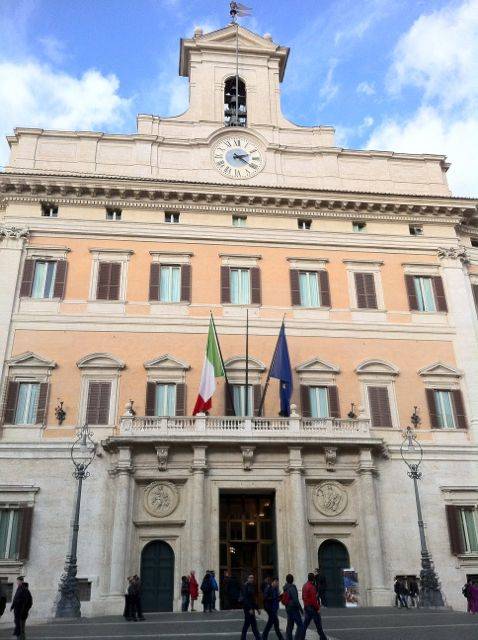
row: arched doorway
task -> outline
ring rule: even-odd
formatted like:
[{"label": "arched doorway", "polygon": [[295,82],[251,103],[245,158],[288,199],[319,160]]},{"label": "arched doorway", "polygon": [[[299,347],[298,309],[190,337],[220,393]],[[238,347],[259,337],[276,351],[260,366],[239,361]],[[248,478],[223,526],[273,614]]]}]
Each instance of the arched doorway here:
[{"label": "arched doorway", "polygon": [[173,611],[174,584],[174,553],[170,545],[165,542],[160,540],[149,542],[144,548],[141,555],[141,567],[142,601],[144,612]]},{"label": "arched doorway", "polygon": [[343,569],[350,567],[349,555],[345,546],[336,540],[326,540],[321,545],[318,551],[318,560],[320,569],[326,577],[327,585],[327,605],[330,607],[345,607],[343,573]]}]

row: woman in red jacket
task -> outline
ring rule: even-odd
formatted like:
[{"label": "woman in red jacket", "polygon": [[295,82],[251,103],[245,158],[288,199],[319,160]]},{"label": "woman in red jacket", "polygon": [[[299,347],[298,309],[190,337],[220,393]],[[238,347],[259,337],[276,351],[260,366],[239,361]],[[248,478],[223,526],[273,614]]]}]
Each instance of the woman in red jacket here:
[{"label": "woman in red jacket", "polygon": [[320,612],[320,605],[318,601],[318,594],[314,582],[314,573],[308,573],[308,580],[304,585],[302,589],[302,596],[305,614],[303,623],[304,629],[304,638],[305,638],[307,629],[311,621],[314,620],[320,640],[327,640],[327,638],[322,627]]},{"label": "woman in red jacket", "polygon": [[194,606],[196,600],[198,599],[199,589],[198,583],[195,576],[195,571],[191,570],[189,578],[189,590],[191,605],[191,611],[195,611]]}]

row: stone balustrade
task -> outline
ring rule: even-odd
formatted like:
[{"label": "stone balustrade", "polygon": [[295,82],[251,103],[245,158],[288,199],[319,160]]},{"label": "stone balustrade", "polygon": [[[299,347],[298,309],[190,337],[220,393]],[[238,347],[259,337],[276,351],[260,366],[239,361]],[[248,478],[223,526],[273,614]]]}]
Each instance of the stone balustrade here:
[{"label": "stone balustrade", "polygon": [[160,437],[171,438],[183,436],[203,436],[207,438],[214,438],[218,436],[235,438],[242,437],[264,439],[264,438],[279,439],[292,437],[311,438],[319,437],[344,439],[371,438],[370,423],[369,419],[302,418],[298,416],[289,418],[269,417],[255,417],[251,418],[206,416],[165,417],[125,416],[121,418],[118,435],[130,437]]}]

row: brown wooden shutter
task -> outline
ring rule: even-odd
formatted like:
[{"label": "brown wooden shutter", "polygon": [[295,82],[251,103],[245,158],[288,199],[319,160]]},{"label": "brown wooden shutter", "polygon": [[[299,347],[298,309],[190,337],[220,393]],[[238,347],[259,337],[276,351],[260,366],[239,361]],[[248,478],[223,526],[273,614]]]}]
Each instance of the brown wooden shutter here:
[{"label": "brown wooden shutter", "polygon": [[111,300],[119,300],[120,294],[121,264],[122,263],[111,263],[109,290],[108,299]]},{"label": "brown wooden shutter", "polygon": [[21,286],[20,291],[20,296],[25,297],[30,297],[31,295],[34,275],[35,267],[35,260],[27,259],[24,264]]},{"label": "brown wooden shutter", "polygon": [[93,425],[97,425],[108,424],[109,418],[109,413],[111,389],[111,382],[90,382],[89,384],[87,406],[87,423]]},{"label": "brown wooden shutter", "polygon": [[436,406],[435,397],[435,393],[433,389],[426,389],[426,394],[431,426],[432,429],[436,429],[439,428],[439,418]]},{"label": "brown wooden shutter", "polygon": [[160,301],[160,263],[151,263],[150,268],[149,294],[149,301]]},{"label": "brown wooden shutter", "polygon": [[260,270],[257,266],[250,269],[251,287],[251,304],[261,304],[261,285]]},{"label": "brown wooden shutter", "polygon": [[444,290],[443,283],[441,276],[433,276],[432,281],[435,294],[435,298],[436,302],[437,310],[442,312],[446,312],[448,311],[446,299]]},{"label": "brown wooden shutter", "polygon": [[371,273],[354,273],[355,285],[356,289],[357,305],[358,308],[373,309],[377,309],[377,304],[374,275]]},{"label": "brown wooden shutter", "polygon": [[234,409],[232,401],[233,401],[233,385],[230,385],[230,392],[228,392],[228,388],[226,383],[225,387],[225,415],[227,416],[231,416],[235,415]]},{"label": "brown wooden shutter", "polygon": [[328,393],[329,411],[330,417],[335,418],[340,418],[340,411],[338,390],[337,386],[328,386]]},{"label": "brown wooden shutter", "polygon": [[389,401],[388,389],[385,387],[368,387],[368,391],[370,407],[371,419],[373,427],[392,427],[392,422]]},{"label": "brown wooden shutter", "polygon": [[321,306],[327,307],[331,307],[331,299],[328,272],[324,270],[320,270],[318,273],[319,284],[320,294],[320,302]]},{"label": "brown wooden shutter", "polygon": [[49,383],[40,383],[40,387],[39,392],[37,409],[36,416],[36,424],[45,424],[46,419],[47,415],[47,408],[49,392]]},{"label": "brown wooden shutter", "polygon": [[415,289],[414,276],[410,275],[405,275],[405,280],[408,299],[409,308],[411,311],[415,310],[419,310],[418,301]]},{"label": "brown wooden shutter", "polygon": [[33,515],[33,507],[25,507],[20,510],[17,537],[18,535],[17,542],[18,560],[28,560],[30,549],[31,534]]},{"label": "brown wooden shutter", "polygon": [[191,265],[187,264],[181,265],[181,301],[186,302],[191,302]]},{"label": "brown wooden shutter", "polygon": [[478,284],[472,284],[472,290],[474,301],[476,313],[478,314]]},{"label": "brown wooden shutter", "polygon": [[261,402],[262,396],[262,388],[260,384],[255,384],[257,385],[253,385],[253,414],[254,416],[258,416],[260,415],[259,410]]},{"label": "brown wooden shutter", "polygon": [[59,260],[56,264],[56,270],[53,297],[63,299],[65,291],[67,270],[67,260]]},{"label": "brown wooden shutter", "polygon": [[310,402],[309,387],[305,385],[300,385],[300,391],[301,409],[303,417],[311,417],[311,409]]},{"label": "brown wooden shutter", "polygon": [[291,269],[290,274],[291,302],[292,306],[300,306],[301,304],[300,294],[299,275],[299,271],[295,269]]},{"label": "brown wooden shutter", "polygon": [[186,385],[183,383],[177,383],[176,386],[176,416],[186,416]]},{"label": "brown wooden shutter", "polygon": [[221,304],[230,303],[230,294],[230,268],[226,266],[221,266]]},{"label": "brown wooden shutter", "polygon": [[4,424],[14,424],[16,408],[19,389],[19,382],[9,381],[8,384],[6,400],[4,414]]},{"label": "brown wooden shutter", "polygon": [[453,505],[445,505],[450,543],[450,548],[453,555],[464,553],[465,549],[465,543],[460,514],[460,508]]},{"label": "brown wooden shutter", "polygon": [[97,292],[96,296],[98,300],[107,300],[108,298],[111,267],[111,263],[105,262],[100,262],[98,266],[98,273]]},{"label": "brown wooden shutter", "polygon": [[453,390],[452,392],[453,404],[454,406],[455,420],[458,428],[466,429],[468,425],[467,424],[466,414],[465,412],[463,398],[461,390]]},{"label": "brown wooden shutter", "polygon": [[147,416],[155,416],[156,394],[156,383],[152,382],[147,382],[146,391],[145,414]]}]

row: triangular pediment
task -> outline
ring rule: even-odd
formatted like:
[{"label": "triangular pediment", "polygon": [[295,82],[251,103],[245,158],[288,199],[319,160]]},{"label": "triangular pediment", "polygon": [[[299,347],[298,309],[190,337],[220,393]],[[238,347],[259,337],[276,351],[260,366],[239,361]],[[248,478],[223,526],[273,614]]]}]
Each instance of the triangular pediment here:
[{"label": "triangular pediment", "polygon": [[56,368],[56,362],[47,359],[32,352],[26,352],[19,355],[12,357],[8,362],[10,367],[22,366],[32,368]]},{"label": "triangular pediment", "polygon": [[116,370],[125,368],[125,363],[121,360],[110,354],[106,353],[92,353],[80,359],[77,363],[78,368],[83,369],[87,368],[101,370],[116,369]]},{"label": "triangular pediment", "polygon": [[423,368],[418,371],[420,376],[433,376],[456,377],[462,377],[462,372],[455,368],[451,366],[441,362],[437,362],[433,364]]},{"label": "triangular pediment", "polygon": [[[243,356],[238,356],[229,359],[223,363],[225,367],[226,367],[227,371],[245,371],[246,367],[246,358]],[[261,372],[265,371],[265,365],[259,360],[253,357],[249,357],[249,367],[248,367],[250,371]]]},{"label": "triangular pediment", "polygon": [[[231,24],[227,26],[215,31],[205,34],[197,39],[200,47],[202,44],[213,45],[218,45],[236,47],[236,27]],[[271,39],[265,38],[239,25],[239,48],[245,48],[252,47],[269,51],[274,51],[278,46],[273,43]]]},{"label": "triangular pediment", "polygon": [[339,367],[328,362],[320,359],[316,357],[309,360],[296,367],[296,371],[299,373],[313,372],[330,373],[339,373],[340,371]]},{"label": "triangular pediment", "polygon": [[190,370],[190,365],[168,354],[163,355],[158,357],[144,363],[145,369],[150,370],[148,369],[186,370]]}]

